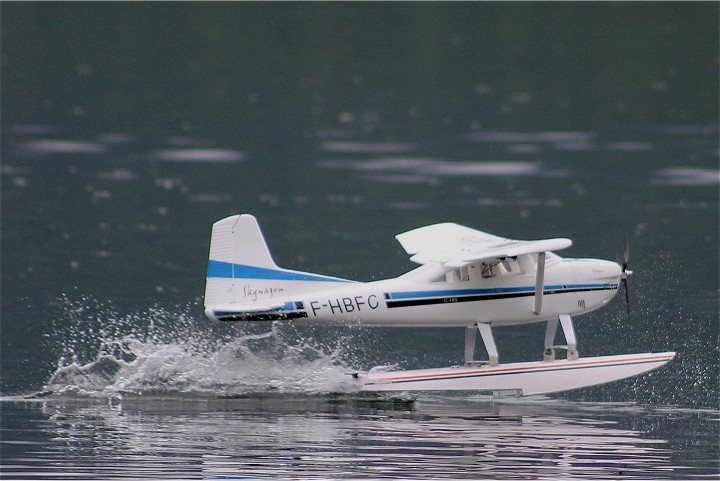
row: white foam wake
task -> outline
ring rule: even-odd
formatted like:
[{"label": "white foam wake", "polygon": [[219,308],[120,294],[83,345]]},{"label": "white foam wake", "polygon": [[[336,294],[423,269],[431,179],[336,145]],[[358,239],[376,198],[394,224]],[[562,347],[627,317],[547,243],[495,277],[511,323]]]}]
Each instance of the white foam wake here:
[{"label": "white foam wake", "polygon": [[222,326],[184,314],[156,308],[140,314],[122,316],[97,302],[85,300],[79,303],[68,303],[67,315],[58,326],[54,335],[64,346],[57,368],[43,388],[45,394],[75,394],[106,397],[128,394],[179,394],[225,396],[241,396],[272,392],[304,394],[350,392],[358,390],[359,386],[347,373],[353,370],[344,360],[343,346],[347,344],[343,339],[334,340],[334,345],[325,345],[312,339],[300,337],[294,329],[276,324],[264,327],[235,325]]}]

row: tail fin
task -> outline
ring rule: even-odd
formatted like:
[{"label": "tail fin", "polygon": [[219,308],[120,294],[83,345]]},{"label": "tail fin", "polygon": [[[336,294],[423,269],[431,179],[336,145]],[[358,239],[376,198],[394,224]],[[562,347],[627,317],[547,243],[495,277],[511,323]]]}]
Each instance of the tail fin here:
[{"label": "tail fin", "polygon": [[230,216],[218,221],[213,224],[209,257],[211,263],[220,264],[224,263],[244,265],[270,269],[278,269],[270,254],[265,240],[255,217],[248,214]]},{"label": "tail fin", "polygon": [[254,312],[265,308],[270,309],[282,304],[294,294],[312,291],[325,290],[337,286],[337,282],[352,282],[343,279],[302,272],[283,269],[277,266],[273,260],[257,221],[254,216],[247,214],[230,216],[214,223],[212,229],[205,294],[205,302],[206,312],[219,308],[226,310]]}]

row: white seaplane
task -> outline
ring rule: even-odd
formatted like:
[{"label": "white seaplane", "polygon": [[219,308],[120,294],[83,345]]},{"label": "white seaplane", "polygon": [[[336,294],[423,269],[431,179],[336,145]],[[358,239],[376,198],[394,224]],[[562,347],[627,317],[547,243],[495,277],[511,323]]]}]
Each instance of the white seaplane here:
[{"label": "white seaplane", "polygon": [[[213,224],[205,293],[205,313],[209,318],[221,321],[286,321],[308,325],[346,325],[408,327],[465,327],[464,364],[453,367],[404,371],[373,370],[355,374],[366,391],[474,390],[512,396],[552,393],[596,385],[637,375],[662,366],[675,357],[675,352],[650,353],[594,357],[579,357],[572,317],[603,307],[615,296],[629,274],[626,259],[622,266],[607,260],[562,258],[552,252],[570,247],[571,240],[563,238],[523,241],[502,238],[453,223],[441,223],[418,228],[395,236],[419,267],[396,278],[369,282],[357,282],[340,278],[280,268],[273,260],[255,217],[245,214],[226,217]],[[542,361],[501,364],[491,327],[520,325],[535,322],[547,322]],[[474,357],[477,331],[489,356],[487,361],[476,361]],[[558,323],[563,329],[566,345],[554,345]],[[556,359],[556,349],[568,351],[564,359]]]}]

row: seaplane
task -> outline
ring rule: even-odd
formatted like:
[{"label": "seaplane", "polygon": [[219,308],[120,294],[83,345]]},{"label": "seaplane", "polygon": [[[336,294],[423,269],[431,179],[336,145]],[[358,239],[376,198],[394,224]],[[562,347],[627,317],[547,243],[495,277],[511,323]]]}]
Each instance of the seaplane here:
[{"label": "seaplane", "polygon": [[[302,325],[326,326],[431,327],[464,328],[464,362],[452,367],[395,371],[376,369],[352,374],[364,391],[437,391],[454,390],[487,392],[499,396],[524,396],[559,392],[592,386],[638,375],[665,365],[677,355],[673,352],[648,353],[591,357],[580,357],[572,318],[600,308],[613,299],[623,283],[627,297],[627,250],[623,264],[599,259],[562,258],[553,252],[571,247],[571,239],[557,238],[526,241],[507,239],[449,222],[424,226],[397,235],[396,239],[418,267],[396,278],[365,282],[281,268],[275,264],[256,218],[249,214],[229,216],[214,223],[212,227],[204,303],[206,316],[217,321],[254,322],[280,321]],[[495,326],[514,326],[545,321],[544,351],[539,361],[501,363],[492,330]],[[487,356],[485,360],[475,360],[477,332],[481,337]],[[554,344],[559,324],[564,334],[565,345]],[[559,350],[566,351],[565,357],[556,355]]]}]

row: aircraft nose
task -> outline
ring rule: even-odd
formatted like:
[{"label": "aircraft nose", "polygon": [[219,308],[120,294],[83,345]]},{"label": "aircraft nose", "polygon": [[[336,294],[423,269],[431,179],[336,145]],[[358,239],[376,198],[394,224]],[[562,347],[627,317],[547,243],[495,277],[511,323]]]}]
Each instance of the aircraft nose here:
[{"label": "aircraft nose", "polygon": [[603,261],[603,265],[602,269],[597,269],[602,272],[596,272],[596,268],[592,271],[597,273],[597,280],[605,280],[610,281],[616,283],[622,278],[623,274],[622,266],[616,262],[608,261]]},{"label": "aircraft nose", "polygon": [[585,259],[575,265],[574,272],[576,282],[614,283],[618,283],[622,275],[622,266],[614,262],[605,260],[593,259]]},{"label": "aircraft nose", "polygon": [[618,263],[610,261],[601,261],[598,266],[593,266],[592,272],[597,276],[598,280],[604,278],[611,279],[615,279],[620,277],[622,272],[622,267]]}]

